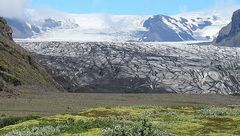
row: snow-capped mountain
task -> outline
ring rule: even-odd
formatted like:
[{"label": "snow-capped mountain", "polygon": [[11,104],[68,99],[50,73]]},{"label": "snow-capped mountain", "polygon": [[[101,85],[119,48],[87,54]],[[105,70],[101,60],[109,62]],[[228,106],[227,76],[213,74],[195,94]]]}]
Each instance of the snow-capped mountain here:
[{"label": "snow-capped mountain", "polygon": [[48,14],[44,12],[39,12],[32,10],[28,10],[26,13],[26,18],[22,20],[12,19],[8,19],[9,24],[13,27],[15,39],[22,38],[31,40],[62,41],[140,41],[151,42],[174,41],[201,40],[209,40],[216,36],[218,32],[222,27],[230,22],[230,18],[227,18],[216,13],[200,12],[180,14],[174,16],[158,15],[152,16],[148,15],[144,16],[132,15],[120,15],[98,14],[82,14],[56,13]]},{"label": "snow-capped mountain", "polygon": [[225,24],[229,23],[228,19],[221,16],[217,16],[213,14],[204,13],[198,12],[194,12],[196,13],[180,14],[172,17],[163,15],[157,15],[153,17],[152,17],[145,21],[144,26],[147,30],[148,31],[144,32],[142,40],[145,41],[151,42],[156,41],[179,41],[200,40],[209,40],[214,38],[218,32],[221,27]]}]

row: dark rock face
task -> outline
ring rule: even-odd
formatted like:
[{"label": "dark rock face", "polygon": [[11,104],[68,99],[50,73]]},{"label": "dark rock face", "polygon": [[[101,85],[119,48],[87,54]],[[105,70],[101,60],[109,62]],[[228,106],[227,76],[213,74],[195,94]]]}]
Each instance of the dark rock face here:
[{"label": "dark rock face", "polygon": [[[148,29],[148,31],[144,32],[143,32],[141,40],[145,42],[155,42],[172,41],[178,41],[191,40],[195,40],[192,36],[192,35],[182,29],[172,22],[178,22],[177,20],[168,16],[161,15],[157,15],[152,18],[150,18],[144,22],[144,27]],[[165,22],[172,23],[172,25],[176,25],[174,26],[180,31],[178,32],[172,28],[170,28],[169,24],[168,24]],[[185,21],[185,24],[187,20],[182,18],[181,21],[183,24]]]},{"label": "dark rock face", "polygon": [[6,38],[10,40],[12,40],[12,34],[13,32],[11,28],[7,25],[5,24],[7,24],[6,20],[4,20],[1,16],[0,19],[0,35],[1,35]]},{"label": "dark rock face", "polygon": [[45,18],[44,24],[42,26],[45,28],[55,28],[61,26],[61,21],[56,21],[50,18],[46,19]]},{"label": "dark rock face", "polygon": [[240,10],[238,10],[234,12],[232,18],[232,22],[226,26],[221,29],[218,36],[214,42],[217,46],[223,46],[236,47],[240,47]]},{"label": "dark rock face", "polygon": [[202,24],[198,24],[198,29],[202,29],[208,26],[211,26],[212,24],[212,22],[208,21],[203,21],[203,23]]},{"label": "dark rock face", "polygon": [[0,91],[4,91],[5,88],[10,88],[19,86],[23,85],[30,86],[34,86],[46,91],[53,91],[51,90],[57,91],[57,88],[62,88],[56,84],[40,65],[33,59],[27,51],[15,43],[12,39],[12,30],[8,25],[6,20],[2,18],[0,18]]},{"label": "dark rock face", "polygon": [[238,10],[234,12],[232,19],[232,26],[230,32],[230,36],[231,34],[234,35],[240,32],[240,10]]},{"label": "dark rock face", "polygon": [[0,92],[5,90],[5,86],[6,86],[4,81],[2,80],[4,79],[0,79]]}]

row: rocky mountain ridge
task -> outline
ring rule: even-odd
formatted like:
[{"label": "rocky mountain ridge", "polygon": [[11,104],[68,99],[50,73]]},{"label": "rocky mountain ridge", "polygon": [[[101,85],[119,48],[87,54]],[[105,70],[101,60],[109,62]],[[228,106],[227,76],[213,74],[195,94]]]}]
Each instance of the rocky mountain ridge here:
[{"label": "rocky mountain ridge", "polygon": [[45,71],[31,56],[27,51],[15,43],[12,38],[12,29],[8,26],[7,22],[4,18],[0,17],[0,91],[6,91],[10,92],[21,86],[23,86],[31,88],[37,88],[37,90],[46,91],[59,91],[57,90],[62,88],[54,81],[52,79]]},{"label": "rocky mountain ridge", "polygon": [[240,10],[238,10],[233,13],[233,14],[231,23],[230,23],[226,26],[221,29],[219,33],[219,34],[215,40],[216,41],[214,41],[217,46],[221,46],[236,47],[240,47]]}]

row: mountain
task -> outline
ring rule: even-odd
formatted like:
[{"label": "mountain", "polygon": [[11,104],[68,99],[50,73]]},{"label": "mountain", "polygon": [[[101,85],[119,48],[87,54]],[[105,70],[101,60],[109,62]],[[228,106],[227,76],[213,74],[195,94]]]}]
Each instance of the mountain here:
[{"label": "mountain", "polygon": [[238,10],[233,13],[231,24],[230,22],[227,26],[226,26],[221,29],[219,33],[219,34],[215,40],[216,41],[214,41],[217,46],[225,46],[236,47],[240,47],[240,10]]},{"label": "mountain", "polygon": [[170,41],[168,42],[177,41],[202,40],[209,40],[214,38],[218,32],[220,28],[226,24],[226,20],[228,20],[226,17],[222,16],[217,13],[201,12],[194,12],[192,13],[185,13],[176,15],[172,17],[163,15],[157,15],[150,18],[144,22],[144,27],[146,27],[148,31],[143,32],[143,35],[141,39],[143,41],[152,42],[156,41],[159,42]]},{"label": "mountain", "polygon": [[7,18],[6,20],[13,30],[13,36],[14,38],[23,39],[30,38],[39,34],[47,32],[49,30],[54,30],[52,29],[57,28],[63,25],[61,21],[57,21],[53,19],[49,18],[45,18],[44,20],[38,20],[38,22],[36,24],[31,21],[26,21],[22,19],[11,18]]},{"label": "mountain", "polygon": [[[187,20],[182,18],[181,22],[171,17],[163,15],[157,15],[155,16],[150,18],[144,22],[143,27],[147,28],[147,31],[143,32],[143,36],[142,36],[141,40],[145,42],[155,42],[174,41],[182,41],[195,40],[192,35],[193,35],[193,33],[191,29],[184,30],[185,26],[182,25],[187,22],[188,22]],[[182,27],[178,24],[180,24],[184,27]],[[211,23],[208,24],[211,25]]]},{"label": "mountain", "polygon": [[1,17],[0,18],[0,91],[12,91],[18,88],[19,87],[28,88],[29,90],[33,90],[35,89],[43,91],[56,91],[61,88],[45,71],[31,56],[27,51],[15,43],[12,38],[12,30],[8,25],[6,21],[6,20]]},{"label": "mountain", "polygon": [[120,15],[98,14],[81,14],[59,13],[49,14],[39,13],[33,10],[26,12],[27,16],[25,19],[7,19],[14,31],[13,37],[19,39],[54,41],[138,41],[151,42],[174,41],[203,40],[213,39],[222,26],[227,24],[225,20],[229,20],[223,16],[213,13],[197,12],[185,14],[179,14],[174,16],[158,15],[153,16],[147,15],[143,16],[133,15]]},{"label": "mountain", "polygon": [[34,36],[35,33],[40,33],[40,31],[38,27],[33,25],[31,25],[26,22],[22,20],[18,19],[7,18],[6,20],[11,27],[13,31],[13,37],[16,38],[28,38]]}]

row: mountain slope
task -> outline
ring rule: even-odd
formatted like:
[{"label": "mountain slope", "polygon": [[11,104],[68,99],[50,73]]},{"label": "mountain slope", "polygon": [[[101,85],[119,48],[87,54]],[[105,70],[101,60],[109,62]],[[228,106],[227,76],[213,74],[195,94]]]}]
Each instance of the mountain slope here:
[{"label": "mountain slope", "polygon": [[215,41],[214,41],[216,45],[221,46],[239,47],[240,47],[240,10],[238,10],[233,13],[231,24],[230,22],[227,26],[226,26],[221,29],[218,36]]},{"label": "mountain slope", "polygon": [[57,91],[57,88],[62,88],[56,84],[40,66],[30,55],[28,52],[15,43],[12,39],[12,29],[8,26],[6,21],[2,18],[0,18],[0,91],[9,91],[19,86],[27,86],[37,88],[40,90],[53,91]]}]

